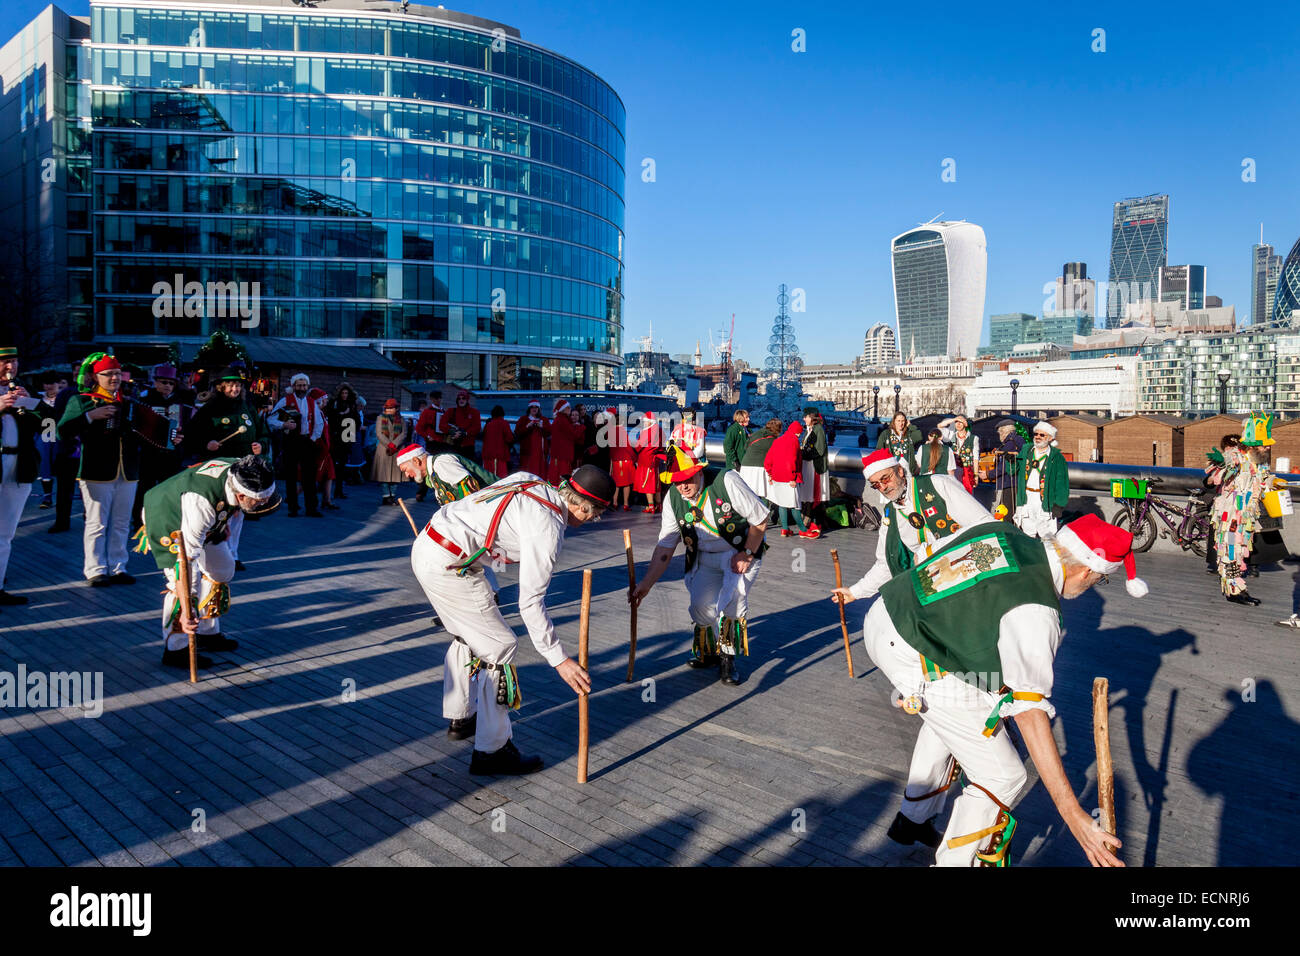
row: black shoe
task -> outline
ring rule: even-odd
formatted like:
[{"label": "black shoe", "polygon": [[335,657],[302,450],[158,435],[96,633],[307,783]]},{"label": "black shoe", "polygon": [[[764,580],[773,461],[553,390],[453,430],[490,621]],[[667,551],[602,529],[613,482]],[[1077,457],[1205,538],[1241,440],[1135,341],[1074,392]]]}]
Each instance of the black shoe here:
[{"label": "black shoe", "polygon": [[0,588],[0,606],[18,606],[28,604],[28,597],[10,594],[6,591]]},{"label": "black shoe", "polygon": [[439,616],[435,614],[431,619],[431,625],[434,627],[441,627],[442,623]]},{"label": "black shoe", "polygon": [[426,493],[417,493],[416,498],[415,497],[416,502],[423,502],[426,497]]},{"label": "black shoe", "polygon": [[300,512],[295,510],[290,510],[288,513],[288,517],[292,518],[296,518],[300,517]]},{"label": "black shoe", "polygon": [[540,756],[522,756],[511,739],[499,750],[489,754],[474,750],[472,754],[469,773],[475,775],[521,775],[533,773],[542,769],[545,763]]},{"label": "black shoe", "polygon": [[245,571],[246,568],[242,561],[237,559],[235,562],[235,567],[236,571]]},{"label": "black shoe", "polygon": [[704,669],[718,666],[720,662],[719,655],[715,654],[710,654],[700,657],[691,656],[688,661],[688,666],[697,669]]},{"label": "black shoe", "polygon": [[736,662],[735,655],[727,654],[720,654],[720,682],[731,685],[737,685],[741,683],[740,676]]},{"label": "black shoe", "polygon": [[105,574],[100,574],[90,578],[88,582],[90,587],[102,587],[111,585],[113,583],[111,578]]},{"label": "black shoe", "polygon": [[468,739],[474,735],[476,731],[476,714],[464,719],[452,719],[448,728],[447,735],[450,740],[463,740]]},{"label": "black shoe", "polygon": [[234,650],[238,648],[238,641],[219,633],[217,634],[197,635],[197,645],[199,650],[214,652]]},{"label": "black shoe", "polygon": [[1238,594],[1225,596],[1228,602],[1248,606],[1257,606],[1261,603],[1260,599],[1252,597],[1248,592],[1242,592]]},{"label": "black shoe", "polygon": [[310,511],[306,512],[306,516],[310,518],[322,518],[324,517],[323,513],[318,510],[316,511]]},{"label": "black shoe", "polygon": [[70,531],[70,525],[66,524],[61,524],[57,522],[47,529],[47,533],[61,533]]},{"label": "black shoe", "polygon": [[327,510],[340,510],[339,507],[331,502],[324,502],[323,507]]},{"label": "black shoe", "polygon": [[[163,666],[179,668],[189,670],[189,652],[187,647],[174,650],[165,650],[162,659]],[[212,663],[211,659],[199,654],[197,658],[197,667],[201,669],[210,667]]]},{"label": "black shoe", "polygon": [[1244,576],[1249,577],[1258,577],[1260,572],[1258,566],[1248,566],[1245,572]]},{"label": "black shoe", "polygon": [[916,823],[905,816],[899,811],[887,832],[887,836],[895,842],[905,846],[910,846],[918,842],[933,849],[938,847],[942,839],[941,835],[934,826],[934,816],[923,823]]},{"label": "black shoe", "polygon": [[1219,573],[1218,569],[1213,567],[1209,567],[1207,566],[1205,570],[1207,574],[1218,575]]},{"label": "black shoe", "polygon": [[123,585],[135,583],[135,577],[126,572],[119,572],[111,576],[110,583],[116,585]]}]

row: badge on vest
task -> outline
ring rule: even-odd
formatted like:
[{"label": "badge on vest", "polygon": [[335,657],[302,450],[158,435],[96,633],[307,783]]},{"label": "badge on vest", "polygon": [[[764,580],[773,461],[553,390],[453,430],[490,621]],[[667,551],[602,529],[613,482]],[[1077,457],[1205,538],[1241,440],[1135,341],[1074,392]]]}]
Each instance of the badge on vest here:
[{"label": "badge on vest", "polygon": [[919,530],[923,528],[924,524],[924,520],[920,514],[916,513],[908,513],[908,522],[916,529]]},{"label": "badge on vest", "polygon": [[926,517],[933,517],[937,515],[937,508],[933,507],[930,507],[926,509],[925,508],[924,513]]}]

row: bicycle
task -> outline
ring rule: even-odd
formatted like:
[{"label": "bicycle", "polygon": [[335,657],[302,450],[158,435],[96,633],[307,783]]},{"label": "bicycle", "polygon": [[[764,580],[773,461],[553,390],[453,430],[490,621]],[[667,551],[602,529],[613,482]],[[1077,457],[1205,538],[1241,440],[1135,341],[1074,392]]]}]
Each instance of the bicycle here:
[{"label": "bicycle", "polygon": [[[1149,492],[1142,498],[1122,498],[1122,506],[1114,521],[1115,525],[1130,531],[1134,536],[1132,550],[1136,553],[1148,551],[1159,537],[1170,538],[1185,551],[1189,550],[1201,557],[1205,557],[1207,545],[1211,538],[1209,517],[1210,505],[1203,500],[1204,489],[1189,491],[1187,507],[1181,507]],[[1155,519],[1158,515],[1167,530],[1158,529]],[[1156,477],[1147,480],[1150,485],[1161,483],[1163,479]]]}]

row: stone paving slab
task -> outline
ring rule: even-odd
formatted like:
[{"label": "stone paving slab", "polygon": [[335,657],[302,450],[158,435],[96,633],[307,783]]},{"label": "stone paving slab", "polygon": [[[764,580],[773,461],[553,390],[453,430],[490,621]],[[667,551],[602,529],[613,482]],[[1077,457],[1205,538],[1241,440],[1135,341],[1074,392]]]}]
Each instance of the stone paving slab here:
[{"label": "stone paving slab", "polygon": [[[194,685],[158,665],[159,574],[144,555],[132,558],[133,586],[90,590],[81,580],[81,521],[66,535],[45,534],[53,515],[29,504],[15,542],[7,587],[32,599],[27,608],[0,608],[0,671],[102,673],[104,714],[89,720],[74,709],[0,709],[0,865],[612,865],[925,865],[930,853],[887,840],[917,725],[888,704],[889,689],[860,644],[864,601],[848,608],[857,677],[848,679],[836,608],[826,597],[833,577],[828,550],[837,547],[849,581],[866,570],[875,535],[845,528],[813,542],[772,536],[751,609],[751,652],[742,686],[732,689],[684,666],[690,639],[680,557],[640,610],[636,683],[625,684],[628,615],[621,528],[629,528],[642,566],[652,550],[659,519],[621,511],[569,535],[548,603],[567,650],[575,654],[582,568],[594,569],[590,780],[576,784],[576,700],[523,638],[518,659],[525,702],[515,725],[520,748],[546,757],[547,770],[525,778],[472,778],[467,774],[470,743],[447,740],[440,702],[446,635],[430,626],[431,612],[409,568],[410,530],[399,509],[377,507],[378,495],[365,487],[320,522],[277,514],[247,526],[227,629],[242,641]],[[1268,569],[1251,588],[1265,603],[1255,610],[1228,605],[1192,555],[1159,553],[1138,557],[1152,595],[1138,602],[1114,584],[1065,605],[1067,635],[1058,658],[1055,731],[1067,770],[1086,807],[1095,800],[1090,691],[1094,675],[1110,678],[1118,818],[1129,865],[1294,864],[1300,817],[1295,717],[1300,634],[1272,625],[1293,611],[1300,580],[1292,564]],[[1031,769],[1014,854],[1026,865],[1079,865],[1084,861]],[[501,575],[503,610],[520,635],[514,575]],[[408,501],[419,522],[434,509]]]}]

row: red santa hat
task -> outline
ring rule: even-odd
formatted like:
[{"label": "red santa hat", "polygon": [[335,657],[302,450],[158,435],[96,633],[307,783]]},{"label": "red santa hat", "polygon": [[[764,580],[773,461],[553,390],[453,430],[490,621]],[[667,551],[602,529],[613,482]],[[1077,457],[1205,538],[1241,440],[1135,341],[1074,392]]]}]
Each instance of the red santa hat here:
[{"label": "red santa hat", "polygon": [[1150,591],[1145,582],[1136,576],[1135,562],[1132,549],[1133,535],[1128,531],[1108,523],[1095,515],[1086,514],[1059,529],[1055,542],[1066,549],[1070,556],[1097,573],[1109,575],[1117,572],[1122,568],[1125,572],[1127,593],[1140,599]]},{"label": "red santa hat", "polygon": [[570,403],[565,399],[561,398],[557,398],[553,405],[553,417],[568,411],[571,407]]},{"label": "red santa hat", "polygon": [[400,465],[413,459],[427,457],[427,453],[426,449],[417,444],[410,444],[400,450],[396,458],[396,464]]},{"label": "red santa hat", "polygon": [[892,467],[902,467],[903,463],[892,453],[887,449],[882,448],[863,458],[863,473],[869,479],[875,474]]},{"label": "red santa hat", "polygon": [[120,370],[122,367],[119,361],[113,356],[109,355],[105,355],[93,364],[92,371],[97,374],[113,370]]}]

